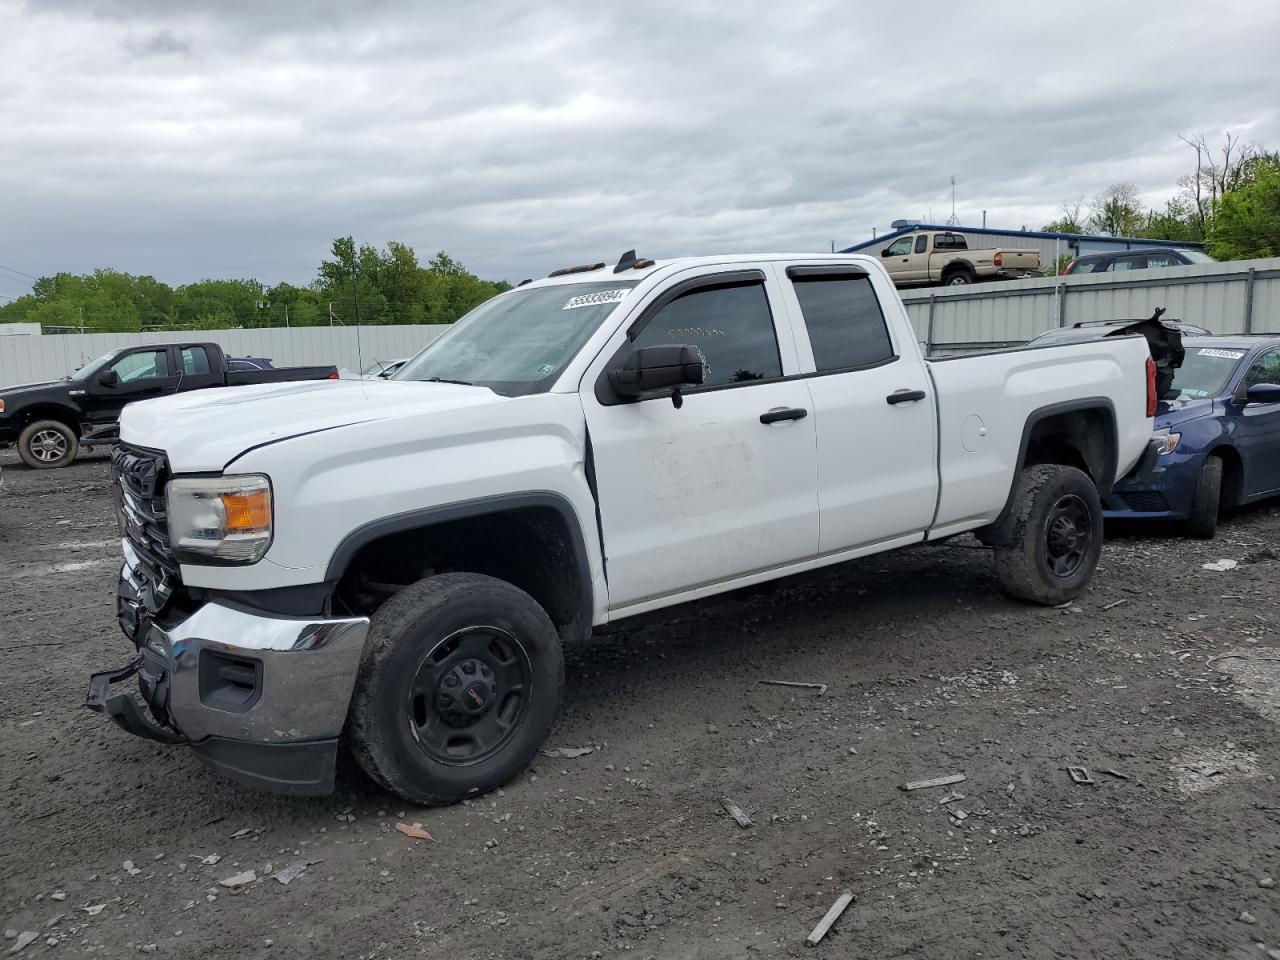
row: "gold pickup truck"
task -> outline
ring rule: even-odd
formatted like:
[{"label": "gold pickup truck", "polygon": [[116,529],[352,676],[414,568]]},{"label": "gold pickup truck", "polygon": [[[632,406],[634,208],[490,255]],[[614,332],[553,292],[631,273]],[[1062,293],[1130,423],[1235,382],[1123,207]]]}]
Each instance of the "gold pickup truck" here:
[{"label": "gold pickup truck", "polygon": [[998,248],[970,250],[964,236],[958,233],[935,231],[918,231],[898,237],[880,251],[880,259],[897,287],[934,285],[955,286],[970,284],[985,280],[1020,278],[1036,274],[1040,266],[1039,250],[1029,248]]}]

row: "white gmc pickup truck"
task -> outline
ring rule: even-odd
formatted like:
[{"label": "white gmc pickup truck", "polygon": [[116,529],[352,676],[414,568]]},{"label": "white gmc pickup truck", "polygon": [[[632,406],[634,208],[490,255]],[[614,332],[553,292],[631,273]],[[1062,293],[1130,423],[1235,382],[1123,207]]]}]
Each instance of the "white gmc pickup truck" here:
[{"label": "white gmc pickup truck", "polygon": [[[1102,546],[1100,491],[1149,458],[1156,373],[1145,338],[1133,336],[935,361],[924,360],[895,288],[876,259],[854,255],[735,256],[654,262],[627,255],[616,267],[574,267],[500,295],[473,310],[386,381],[325,381],[202,391],[129,405],[113,460],[124,556],[118,595],[118,620],[138,651],[132,663],[92,677],[87,704],[137,735],[190,746],[208,765],[242,782],[294,794],[329,792],[341,741],[376,782],[413,802],[448,803],[507,783],[531,761],[553,725],[563,688],[562,642],[587,636],[594,625],[857,557],[973,531],[994,549],[996,574],[1008,593],[1025,601],[1056,605],[1085,591]],[[145,705],[117,684],[136,675]]]}]

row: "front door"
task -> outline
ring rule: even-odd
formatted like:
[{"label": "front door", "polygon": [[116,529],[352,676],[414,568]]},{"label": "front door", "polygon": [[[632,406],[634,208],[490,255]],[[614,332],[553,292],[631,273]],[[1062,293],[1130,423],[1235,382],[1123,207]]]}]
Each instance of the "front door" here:
[{"label": "front door", "polygon": [[[659,294],[631,326],[632,341],[620,335],[602,354],[583,381],[583,400],[592,449],[611,607],[617,609],[814,557],[818,539],[815,433],[807,381],[782,379],[797,372],[794,343],[776,295],[760,270],[737,270],[690,278],[678,286],[679,295]],[[702,350],[708,367],[704,386],[685,390],[679,409],[665,396],[622,403],[601,385],[631,349],[653,344],[694,344]]]},{"label": "front door", "polygon": [[[91,379],[87,387],[88,422],[95,425],[115,422],[127,403],[157,397],[172,391],[176,383],[170,348],[148,348],[129,352],[119,357],[107,368]],[[114,382],[103,383],[103,375],[114,372]]]},{"label": "front door", "polygon": [[911,282],[911,267],[915,238],[909,235],[898,238],[882,251],[881,260],[884,267],[896,283],[903,284]]},{"label": "front door", "polygon": [[[882,282],[879,296],[868,272],[857,266],[794,264],[786,269],[792,311],[798,318],[801,364],[814,372],[809,381],[817,430],[820,553],[824,555],[904,537],[921,538],[932,521],[938,494],[937,431],[933,385],[914,345],[894,343],[880,303],[896,304],[896,294]],[[805,339],[813,358],[806,358]]]},{"label": "front door", "polygon": [[[1237,442],[1243,465],[1243,493],[1247,499],[1280,491],[1280,403],[1238,405]],[[1264,383],[1280,385],[1280,350],[1271,349],[1255,358],[1247,370],[1238,397],[1250,386]]]}]

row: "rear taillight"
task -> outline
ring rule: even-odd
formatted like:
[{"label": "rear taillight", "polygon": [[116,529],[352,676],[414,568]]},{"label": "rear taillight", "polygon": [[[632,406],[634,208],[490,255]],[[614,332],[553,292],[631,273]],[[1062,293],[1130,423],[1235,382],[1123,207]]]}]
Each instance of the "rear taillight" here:
[{"label": "rear taillight", "polygon": [[336,371],[332,372],[326,379],[331,380],[336,380],[340,379],[340,374]]},{"label": "rear taillight", "polygon": [[994,256],[994,265],[998,268],[1002,266],[1002,252],[996,252]]},{"label": "rear taillight", "polygon": [[1146,363],[1147,396],[1146,415],[1150,419],[1156,415],[1157,405],[1157,398],[1156,381],[1157,367],[1153,358],[1148,357]]}]

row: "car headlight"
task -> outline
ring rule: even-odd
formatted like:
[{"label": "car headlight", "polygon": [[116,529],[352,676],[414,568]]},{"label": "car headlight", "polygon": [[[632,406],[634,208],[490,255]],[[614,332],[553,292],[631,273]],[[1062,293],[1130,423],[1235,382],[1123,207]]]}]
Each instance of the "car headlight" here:
[{"label": "car headlight", "polygon": [[218,477],[173,479],[167,486],[167,512],[170,540],[177,559],[193,563],[206,563],[210,560],[226,564],[249,564],[260,560],[271,544],[273,511],[270,481],[264,474]]},{"label": "car headlight", "polygon": [[1158,454],[1162,456],[1171,453],[1178,445],[1180,438],[1180,433],[1169,433],[1156,438],[1160,441],[1157,448]]}]

